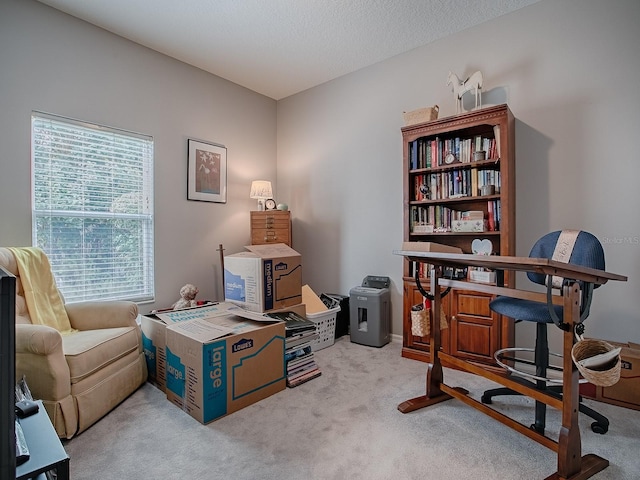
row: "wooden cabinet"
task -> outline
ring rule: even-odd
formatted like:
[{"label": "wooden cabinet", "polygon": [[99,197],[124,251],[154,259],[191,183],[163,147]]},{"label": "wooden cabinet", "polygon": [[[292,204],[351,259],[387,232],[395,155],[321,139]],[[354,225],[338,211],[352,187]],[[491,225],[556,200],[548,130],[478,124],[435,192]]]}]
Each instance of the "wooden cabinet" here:
[{"label": "wooden cabinet", "polygon": [[[508,329],[503,333],[501,317],[488,309],[492,296],[476,292],[454,289],[442,299],[443,309],[448,321],[448,327],[441,330],[442,351],[460,358],[486,364],[493,364],[493,352],[503,346],[512,344],[513,331]],[[404,281],[404,297],[403,356],[414,359],[427,362],[429,358],[430,347],[428,338],[412,335],[410,310],[411,306],[422,302],[422,296],[415,285],[415,281]],[[505,342],[500,341],[504,336]]]},{"label": "wooden cabinet", "polygon": [[273,243],[284,243],[291,247],[292,246],[291,223],[290,211],[271,210],[265,211],[250,211],[251,231],[251,244],[255,245]]},{"label": "wooden cabinet", "polygon": [[451,293],[450,304],[450,327],[451,331],[449,349],[451,354],[457,357],[482,362],[489,360],[493,363],[493,353],[500,348],[500,316],[489,309],[489,304],[492,297],[475,292],[457,290],[453,289]]},{"label": "wooden cabinet", "polygon": [[[474,253],[472,246],[474,240],[491,240],[493,255],[515,255],[515,120],[507,105],[499,105],[402,128],[403,146],[404,196],[403,241],[427,241],[459,247],[465,253]],[[492,355],[498,349],[513,345],[514,333],[512,321],[489,310],[490,295],[455,288],[443,300],[443,305],[450,327],[442,330],[442,350],[457,357],[490,365],[495,363]],[[411,335],[411,306],[422,302],[422,297],[415,283],[416,270],[423,286],[429,286],[428,267],[405,260],[403,268],[404,295],[403,304],[403,356],[424,361],[429,359],[429,339]],[[505,285],[514,287],[515,275],[507,273],[504,278]],[[469,272],[448,272],[458,278],[468,279]]]}]

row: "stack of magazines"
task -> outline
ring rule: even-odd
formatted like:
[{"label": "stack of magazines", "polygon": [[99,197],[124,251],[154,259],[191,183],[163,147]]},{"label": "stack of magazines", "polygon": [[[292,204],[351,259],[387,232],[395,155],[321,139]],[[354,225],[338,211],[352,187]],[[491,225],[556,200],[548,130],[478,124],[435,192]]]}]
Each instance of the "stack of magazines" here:
[{"label": "stack of magazines", "polygon": [[308,381],[321,375],[321,372],[314,358],[311,343],[319,337],[315,323],[302,317],[294,312],[288,311],[271,313],[266,315],[285,321],[285,330],[286,334],[285,347],[285,359],[287,370],[287,386],[292,388]]}]

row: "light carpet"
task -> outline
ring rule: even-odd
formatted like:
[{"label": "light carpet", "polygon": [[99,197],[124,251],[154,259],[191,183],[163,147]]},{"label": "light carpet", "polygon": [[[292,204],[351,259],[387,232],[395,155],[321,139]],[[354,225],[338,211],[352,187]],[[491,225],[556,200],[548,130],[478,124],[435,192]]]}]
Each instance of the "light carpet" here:
[{"label": "light carpet", "polygon": [[[333,346],[316,352],[316,359],[322,371],[321,376],[293,389],[288,389],[205,426],[167,401],[164,393],[147,383],[95,425],[64,444],[70,459],[71,478],[75,480],[99,478],[106,479],[142,478],[185,479],[368,479],[476,480],[491,479],[542,479],[557,471],[557,461],[555,453],[455,399],[407,414],[399,413],[397,405],[407,399],[424,394],[426,364],[401,357],[401,346],[396,342],[379,349],[351,343],[348,337],[340,337]],[[640,412],[610,405],[587,401],[610,419],[610,430],[605,436],[590,431],[591,419],[580,415],[583,454],[594,453],[608,459],[611,466],[591,478],[598,480],[630,480],[640,478]],[[533,401],[523,397],[494,398],[495,407],[528,425],[533,421]],[[484,389],[496,385],[482,378],[445,368],[445,382],[453,386],[464,386],[477,399]],[[559,412],[549,408],[547,435],[557,440],[560,419]]]}]

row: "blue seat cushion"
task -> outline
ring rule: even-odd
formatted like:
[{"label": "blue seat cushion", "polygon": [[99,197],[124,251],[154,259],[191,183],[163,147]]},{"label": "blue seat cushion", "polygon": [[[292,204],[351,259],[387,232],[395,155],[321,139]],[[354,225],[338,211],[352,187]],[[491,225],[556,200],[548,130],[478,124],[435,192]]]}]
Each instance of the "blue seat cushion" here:
[{"label": "blue seat cushion", "polygon": [[[546,303],[535,302],[533,301],[499,296],[490,302],[490,309],[498,313],[516,320],[543,323],[553,323]],[[563,307],[559,305],[554,305],[554,309],[559,318],[563,319]]]}]

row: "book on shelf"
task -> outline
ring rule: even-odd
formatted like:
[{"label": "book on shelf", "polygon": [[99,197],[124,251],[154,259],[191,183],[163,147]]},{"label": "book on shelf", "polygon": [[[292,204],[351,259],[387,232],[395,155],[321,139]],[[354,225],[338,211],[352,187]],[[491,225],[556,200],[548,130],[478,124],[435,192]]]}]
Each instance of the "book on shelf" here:
[{"label": "book on shelf", "polygon": [[412,170],[444,166],[443,160],[447,153],[453,153],[456,159],[461,163],[471,163],[479,161],[474,155],[475,152],[485,151],[484,158],[479,157],[480,160],[487,159],[491,159],[496,160],[500,158],[499,138],[500,134],[499,128],[497,125],[494,129],[494,137],[478,135],[466,137],[441,138],[437,136],[432,138],[420,138],[409,142],[408,147],[409,169]]},{"label": "book on shelf", "polygon": [[488,210],[487,213],[487,217],[488,227],[489,231],[495,231],[496,229],[496,222],[494,206],[494,202],[490,200],[487,203]]},{"label": "book on shelf", "polygon": [[484,218],[484,212],[481,210],[470,210],[466,211],[462,211],[459,220],[483,220]]},{"label": "book on shelf", "polygon": [[474,167],[470,169],[455,169],[450,171],[421,174],[416,174],[412,178],[414,192],[411,200],[416,201],[441,200],[450,198],[473,197],[481,196],[481,190],[484,185],[493,185],[496,193],[500,193],[501,179],[500,172],[489,168],[478,168]]},{"label": "book on shelf", "polygon": [[499,159],[500,157],[500,125],[496,125],[493,127],[494,133],[494,137],[493,148],[492,157],[489,158],[494,158]]}]

